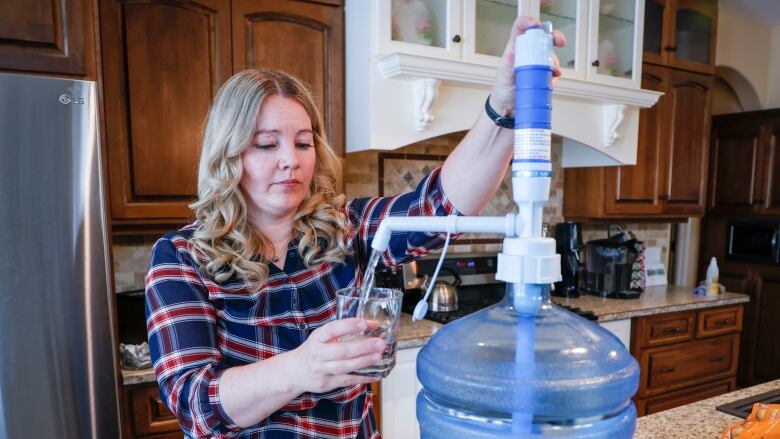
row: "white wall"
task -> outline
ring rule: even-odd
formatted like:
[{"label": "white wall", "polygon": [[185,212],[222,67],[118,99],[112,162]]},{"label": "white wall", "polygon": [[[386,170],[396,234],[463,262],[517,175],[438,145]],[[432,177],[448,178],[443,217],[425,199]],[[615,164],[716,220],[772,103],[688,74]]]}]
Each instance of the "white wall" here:
[{"label": "white wall", "polygon": [[[780,58],[778,55],[771,57],[772,53],[780,50],[780,38],[773,40],[772,35],[780,36],[780,31],[774,32],[771,26],[765,25],[746,17],[739,16],[720,7],[718,17],[716,60],[717,65],[731,67],[743,75],[753,86],[759,98],[762,108],[769,108],[770,80],[770,58]],[[772,79],[772,91],[778,89],[776,75]],[[780,63],[779,59],[771,65]],[[749,111],[754,108],[744,108]]]},{"label": "white wall", "polygon": [[776,25],[772,27],[771,34],[771,46],[770,63],[768,77],[768,90],[767,108],[780,108],[780,25]]},{"label": "white wall", "polygon": [[732,11],[720,7],[718,17],[716,60],[717,66],[725,66],[735,69],[750,82],[759,98],[761,108],[745,108],[746,112],[754,109],[780,108],[780,24],[772,25],[760,22],[752,18],[740,15]]}]

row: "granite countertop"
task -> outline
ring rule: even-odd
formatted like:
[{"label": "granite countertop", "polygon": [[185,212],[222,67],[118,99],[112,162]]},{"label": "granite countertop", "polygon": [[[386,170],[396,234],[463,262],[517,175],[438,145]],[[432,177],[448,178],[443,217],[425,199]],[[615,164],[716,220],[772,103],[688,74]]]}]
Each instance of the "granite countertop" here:
[{"label": "granite countertop", "polygon": [[[642,316],[696,309],[742,303],[750,301],[747,295],[727,292],[713,297],[693,296],[690,288],[671,285],[646,288],[639,298],[630,300],[612,299],[584,295],[578,298],[566,298],[552,297],[553,302],[594,312],[600,322],[604,322]],[[442,325],[428,320],[412,323],[410,315],[402,312],[399,325],[398,349],[405,349],[419,347],[425,344]],[[123,384],[127,385],[153,382],[155,378],[152,369],[134,371],[122,369]]]},{"label": "granite countertop", "polygon": [[637,425],[634,439],[653,439],[657,438],[672,439],[687,439],[691,438],[702,439],[718,439],[726,427],[741,420],[740,418],[714,410],[716,406],[769,391],[780,389],[780,379],[707,399],[643,417],[637,419]]},{"label": "granite countertop", "polygon": [[647,287],[638,299],[611,299],[587,295],[583,295],[578,298],[567,298],[553,297],[552,301],[557,304],[580,308],[584,311],[593,311],[600,322],[604,322],[644,316],[735,304],[749,302],[749,296],[742,294],[726,292],[715,296],[696,296],[691,293],[691,288],[674,285]]},{"label": "granite countertop", "polygon": [[[399,323],[398,349],[405,349],[419,347],[425,344],[436,330],[443,325],[428,320],[424,320],[413,323],[409,314],[402,313]],[[130,385],[154,382],[156,377],[152,368],[140,370],[131,370],[121,369],[122,381],[123,385]]]}]

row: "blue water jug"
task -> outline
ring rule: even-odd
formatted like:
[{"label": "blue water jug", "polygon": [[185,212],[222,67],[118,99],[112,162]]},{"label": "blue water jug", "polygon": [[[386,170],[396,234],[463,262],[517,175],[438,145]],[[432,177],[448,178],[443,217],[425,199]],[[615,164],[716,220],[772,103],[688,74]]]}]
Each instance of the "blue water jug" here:
[{"label": "blue water jug", "polygon": [[420,352],[417,361],[417,376],[423,387],[417,398],[417,415],[423,439],[476,439],[520,437],[601,438],[631,438],[635,428],[636,410],[631,400],[638,387],[639,367],[618,338],[601,326],[552,304],[549,299],[549,287],[540,285],[542,302],[536,314],[517,312],[510,299],[515,284],[508,284],[508,294],[498,304],[460,319],[441,328]]}]

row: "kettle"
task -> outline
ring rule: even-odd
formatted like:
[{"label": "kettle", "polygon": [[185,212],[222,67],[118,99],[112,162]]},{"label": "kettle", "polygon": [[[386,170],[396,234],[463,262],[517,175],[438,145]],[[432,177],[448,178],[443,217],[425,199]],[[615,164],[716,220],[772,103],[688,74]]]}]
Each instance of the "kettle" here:
[{"label": "kettle", "polygon": [[[454,284],[440,279],[437,279],[435,283],[428,299],[430,312],[443,312],[456,311],[458,307],[458,293],[457,288],[462,282],[458,273],[451,269],[445,267],[441,269],[441,272],[446,271],[455,278]],[[425,291],[428,285],[427,275],[421,286],[421,290]]]}]

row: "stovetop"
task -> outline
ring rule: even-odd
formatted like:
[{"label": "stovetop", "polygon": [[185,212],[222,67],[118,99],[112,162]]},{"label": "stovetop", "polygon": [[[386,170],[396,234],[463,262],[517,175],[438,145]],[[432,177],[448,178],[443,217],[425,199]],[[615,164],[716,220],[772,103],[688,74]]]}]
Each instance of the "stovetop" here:
[{"label": "stovetop", "polygon": [[[490,306],[500,301],[504,294],[505,288],[505,284],[496,284],[461,286],[458,287],[458,309],[454,311],[440,312],[433,312],[429,310],[425,317],[426,319],[445,324],[462,317]],[[413,290],[407,290],[404,296],[402,304],[402,311],[412,315],[417,302],[421,299],[424,292],[418,289]]]}]

